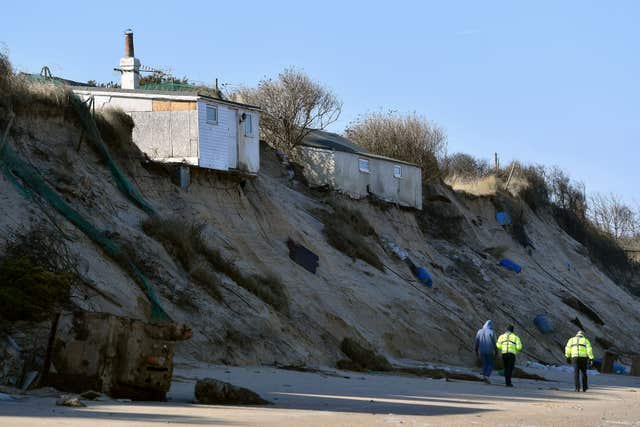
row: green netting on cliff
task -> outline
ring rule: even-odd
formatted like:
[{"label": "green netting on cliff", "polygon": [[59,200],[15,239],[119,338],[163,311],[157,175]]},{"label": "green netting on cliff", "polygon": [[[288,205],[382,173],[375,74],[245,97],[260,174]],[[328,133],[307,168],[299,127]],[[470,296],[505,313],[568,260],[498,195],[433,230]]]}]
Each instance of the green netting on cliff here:
[{"label": "green netting on cliff", "polygon": [[70,98],[71,104],[79,116],[80,122],[86,137],[89,142],[99,155],[106,163],[109,168],[118,188],[132,201],[150,215],[154,215],[155,211],[138,190],[133,186],[120,169],[114,160],[108,148],[104,142],[101,136],[91,112],[85,103],[75,95],[71,93]]},{"label": "green netting on cliff", "polygon": [[[128,259],[126,253],[117,243],[106,237],[105,233],[95,227],[70,206],[52,189],[48,185],[35,169],[20,158],[15,151],[1,140],[0,145],[0,160],[3,172],[10,182],[12,182],[25,197],[32,198],[34,193],[41,197],[63,216],[77,227],[86,235],[103,249],[111,258],[124,265],[143,287],[151,304],[152,312],[152,319],[169,319],[161,305],[149,282],[132,261]],[[22,183],[15,178],[21,179]]]},{"label": "green netting on cliff", "polygon": [[[17,152],[10,147],[2,134],[0,134],[0,168],[9,181],[15,186],[22,195],[29,199],[33,199],[34,195],[39,196],[102,248],[104,252],[127,270],[141,286],[150,302],[152,311],[151,316],[152,320],[167,320],[170,318],[163,309],[147,278],[128,257],[125,250],[115,242],[107,237],[105,233],[94,226],[60,197],[45,181],[35,168],[20,158]],[[152,212],[151,208],[138,192],[126,180],[109,154],[105,146],[102,153],[113,164],[110,168],[117,182],[122,183],[121,189],[134,190],[125,193],[142,207],[146,206]],[[104,146],[101,138],[95,138],[95,132],[93,136],[95,144]],[[89,117],[81,120],[94,122],[89,113]],[[79,111],[89,111],[83,103],[84,108],[78,108]],[[79,99],[72,97],[74,99],[81,103]],[[97,131],[94,123],[93,128]]]}]

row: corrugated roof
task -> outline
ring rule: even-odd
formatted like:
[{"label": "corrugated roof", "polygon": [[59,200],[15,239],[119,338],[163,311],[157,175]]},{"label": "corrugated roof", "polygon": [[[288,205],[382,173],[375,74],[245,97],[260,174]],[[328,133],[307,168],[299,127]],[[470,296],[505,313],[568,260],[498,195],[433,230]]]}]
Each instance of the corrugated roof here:
[{"label": "corrugated roof", "polygon": [[368,157],[375,158],[408,165],[418,167],[416,164],[392,158],[371,153],[364,148],[354,143],[348,139],[338,134],[320,130],[313,130],[302,140],[302,145],[307,147],[358,154]]}]

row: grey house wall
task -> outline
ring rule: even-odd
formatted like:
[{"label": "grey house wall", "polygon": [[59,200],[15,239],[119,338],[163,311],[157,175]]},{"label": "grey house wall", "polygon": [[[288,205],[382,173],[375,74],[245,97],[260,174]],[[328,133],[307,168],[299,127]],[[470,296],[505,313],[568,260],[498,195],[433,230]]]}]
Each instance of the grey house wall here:
[{"label": "grey house wall", "polygon": [[183,111],[158,111],[130,112],[135,124],[133,131],[133,139],[142,151],[149,154],[150,158],[168,161],[184,162],[197,165],[199,156],[198,141],[198,115],[196,110],[187,110]]},{"label": "grey house wall", "polygon": [[[300,147],[296,160],[304,166],[304,174],[309,183],[314,186],[328,185],[332,188],[357,199],[365,197],[370,193],[386,201],[399,204],[403,206],[422,209],[422,186],[421,169],[416,166],[390,160],[362,154],[326,150],[308,147]],[[370,173],[359,171],[359,159],[368,159]],[[402,167],[402,178],[394,178],[394,168],[397,164]]]},{"label": "grey house wall", "polygon": [[327,185],[337,190],[335,176],[335,151],[330,151],[307,147],[299,147],[294,160],[304,167],[304,176],[311,186],[323,186]]}]

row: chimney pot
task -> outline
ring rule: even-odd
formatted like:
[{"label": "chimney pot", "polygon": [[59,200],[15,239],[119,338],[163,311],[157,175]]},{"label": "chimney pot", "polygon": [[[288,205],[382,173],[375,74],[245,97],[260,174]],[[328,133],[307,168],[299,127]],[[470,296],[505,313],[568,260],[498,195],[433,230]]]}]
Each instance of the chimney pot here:
[{"label": "chimney pot", "polygon": [[133,35],[133,31],[129,29],[125,31],[125,57],[134,57],[134,50]]},{"label": "chimney pot", "polygon": [[126,89],[139,89],[139,78],[140,61],[134,55],[133,32],[130,28],[125,31],[125,55],[120,59],[121,81],[121,88]]}]

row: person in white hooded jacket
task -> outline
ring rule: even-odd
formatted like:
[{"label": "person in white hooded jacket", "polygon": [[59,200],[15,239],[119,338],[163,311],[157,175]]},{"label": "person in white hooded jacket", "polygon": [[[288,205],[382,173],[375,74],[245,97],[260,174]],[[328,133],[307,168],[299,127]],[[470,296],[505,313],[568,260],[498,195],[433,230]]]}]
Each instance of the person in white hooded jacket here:
[{"label": "person in white hooded jacket", "polygon": [[487,320],[482,328],[477,332],[475,340],[475,352],[477,357],[481,360],[483,380],[488,383],[490,382],[489,378],[491,375],[493,368],[496,349],[496,334],[494,330],[492,320]]}]

